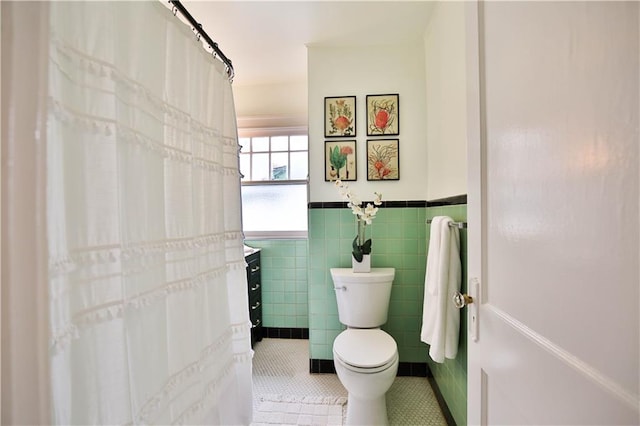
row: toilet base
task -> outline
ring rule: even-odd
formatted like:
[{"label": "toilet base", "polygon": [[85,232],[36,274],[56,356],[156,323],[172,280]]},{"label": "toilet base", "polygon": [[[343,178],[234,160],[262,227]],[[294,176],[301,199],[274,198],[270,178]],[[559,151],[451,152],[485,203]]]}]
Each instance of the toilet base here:
[{"label": "toilet base", "polygon": [[387,415],[387,411],[385,395],[372,399],[360,399],[349,393],[347,404],[347,412],[345,424],[348,425],[379,425],[386,426],[389,424]]}]

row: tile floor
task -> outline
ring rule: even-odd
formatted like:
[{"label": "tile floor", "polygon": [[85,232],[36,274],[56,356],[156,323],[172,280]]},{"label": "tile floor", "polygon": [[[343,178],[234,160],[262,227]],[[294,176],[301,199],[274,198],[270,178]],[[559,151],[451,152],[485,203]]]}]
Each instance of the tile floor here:
[{"label": "tile floor", "polygon": [[[271,339],[265,338],[254,346],[253,373],[254,414],[261,402],[261,397],[268,395],[283,395],[296,398],[313,397],[347,397],[347,392],[335,374],[309,374],[308,340],[282,339]],[[397,377],[387,394],[387,406],[390,425],[423,425],[446,426],[446,421],[440,409],[428,380],[420,377]]]}]

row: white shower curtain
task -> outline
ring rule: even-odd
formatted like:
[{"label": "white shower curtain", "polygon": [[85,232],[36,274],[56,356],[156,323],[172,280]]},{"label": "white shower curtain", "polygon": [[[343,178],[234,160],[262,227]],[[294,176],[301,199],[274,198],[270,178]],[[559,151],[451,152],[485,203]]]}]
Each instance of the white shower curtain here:
[{"label": "white shower curtain", "polygon": [[191,30],[159,2],[50,2],[50,24],[46,183],[51,349],[51,390],[53,421],[58,424],[248,424],[251,419],[251,357],[244,257],[242,243],[237,134],[232,92],[222,64],[205,51]]}]

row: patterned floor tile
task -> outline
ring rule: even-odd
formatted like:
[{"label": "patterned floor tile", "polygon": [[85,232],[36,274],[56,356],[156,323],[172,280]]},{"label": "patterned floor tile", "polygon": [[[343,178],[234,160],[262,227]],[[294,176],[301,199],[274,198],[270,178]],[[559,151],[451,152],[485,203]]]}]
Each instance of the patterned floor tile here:
[{"label": "patterned floor tile", "polygon": [[[290,413],[289,408],[296,410],[295,403],[301,398],[312,398],[325,397],[331,399],[347,397],[347,392],[335,374],[309,374],[309,363],[308,340],[284,339],[264,339],[256,344],[253,364],[254,418],[257,424],[264,419],[263,414],[258,414],[259,405],[274,395],[286,396],[291,404],[284,404],[281,408],[283,424],[297,416],[298,424],[316,424],[322,420],[330,424],[336,424],[340,418],[335,411],[320,414],[314,413]],[[427,379],[418,377],[397,377],[386,396],[389,420],[391,425],[415,426],[420,425],[446,426],[446,422]],[[329,405],[325,405],[321,410],[336,410]]]}]

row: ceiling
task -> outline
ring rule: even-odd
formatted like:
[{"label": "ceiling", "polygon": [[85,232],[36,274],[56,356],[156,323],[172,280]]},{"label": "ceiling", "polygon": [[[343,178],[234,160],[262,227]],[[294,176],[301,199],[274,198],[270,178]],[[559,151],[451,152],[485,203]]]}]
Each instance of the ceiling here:
[{"label": "ceiling", "polygon": [[238,0],[220,1],[182,0],[183,4],[225,54],[232,60],[235,71],[234,86],[246,86],[276,84],[291,82],[304,82],[307,78],[307,46],[330,47],[334,48],[360,46],[392,45],[422,39],[429,13],[434,3],[430,1],[330,1],[248,1]]}]

